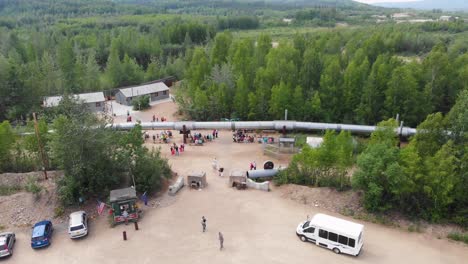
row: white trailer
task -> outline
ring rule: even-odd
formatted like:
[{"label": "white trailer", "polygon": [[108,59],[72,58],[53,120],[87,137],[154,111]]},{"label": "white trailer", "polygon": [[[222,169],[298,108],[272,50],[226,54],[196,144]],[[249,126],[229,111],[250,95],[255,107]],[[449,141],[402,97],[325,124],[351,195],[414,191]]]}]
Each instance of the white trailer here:
[{"label": "white trailer", "polygon": [[296,233],[303,242],[311,242],[319,246],[333,250],[336,254],[343,253],[358,256],[360,253],[363,246],[363,231],[364,227],[363,225],[352,222],[324,214],[316,214],[311,220],[305,221],[299,224],[296,230]]}]

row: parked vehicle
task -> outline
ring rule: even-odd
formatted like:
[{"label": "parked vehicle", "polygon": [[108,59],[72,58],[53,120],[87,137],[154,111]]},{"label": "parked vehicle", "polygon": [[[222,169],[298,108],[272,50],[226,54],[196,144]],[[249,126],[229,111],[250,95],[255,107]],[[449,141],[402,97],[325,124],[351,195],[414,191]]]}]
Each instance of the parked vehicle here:
[{"label": "parked vehicle", "polygon": [[11,232],[6,232],[4,233],[0,233],[0,258],[3,257],[5,257],[13,255],[13,249],[16,239],[15,234]]},{"label": "parked vehicle", "polygon": [[70,236],[71,239],[82,237],[87,235],[88,233],[88,219],[87,215],[85,211],[78,211],[70,214],[69,219],[69,223],[68,232]]},{"label": "parked vehicle", "polygon": [[310,221],[306,221],[299,224],[296,230],[296,233],[303,242],[309,241],[314,243],[319,246],[333,250],[336,254],[343,253],[358,256],[360,253],[363,246],[363,225],[352,222],[323,214],[316,214]]},{"label": "parked vehicle", "polygon": [[51,221],[45,220],[35,224],[33,228],[31,242],[31,247],[35,249],[43,247],[48,246],[51,244],[51,239],[53,231],[53,226]]}]

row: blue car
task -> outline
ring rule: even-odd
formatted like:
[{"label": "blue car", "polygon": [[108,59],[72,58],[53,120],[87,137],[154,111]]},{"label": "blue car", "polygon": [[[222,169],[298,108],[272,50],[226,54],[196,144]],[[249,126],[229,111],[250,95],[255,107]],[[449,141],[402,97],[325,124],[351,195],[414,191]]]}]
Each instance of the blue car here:
[{"label": "blue car", "polygon": [[45,220],[35,224],[33,228],[31,242],[31,247],[34,249],[43,247],[48,246],[51,244],[51,238],[53,231],[52,221]]}]

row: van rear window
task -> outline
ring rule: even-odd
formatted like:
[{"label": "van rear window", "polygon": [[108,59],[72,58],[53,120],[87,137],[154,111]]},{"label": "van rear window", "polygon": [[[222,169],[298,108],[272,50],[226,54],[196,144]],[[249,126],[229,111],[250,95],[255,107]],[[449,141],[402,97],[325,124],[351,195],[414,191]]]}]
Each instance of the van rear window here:
[{"label": "van rear window", "polygon": [[75,231],[83,229],[85,227],[82,225],[77,225],[79,226],[74,226],[70,228],[70,231]]}]

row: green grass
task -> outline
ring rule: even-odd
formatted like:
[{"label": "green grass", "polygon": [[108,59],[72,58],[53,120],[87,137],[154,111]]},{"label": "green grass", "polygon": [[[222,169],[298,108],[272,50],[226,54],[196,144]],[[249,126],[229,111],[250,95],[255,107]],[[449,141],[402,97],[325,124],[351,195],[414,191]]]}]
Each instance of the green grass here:
[{"label": "green grass", "polygon": [[448,238],[456,241],[460,241],[466,243],[464,244],[468,244],[468,234],[466,233],[453,232],[447,235]]},{"label": "green grass", "polygon": [[0,196],[7,196],[18,192],[22,190],[23,189],[19,186],[10,186],[0,185]]}]

